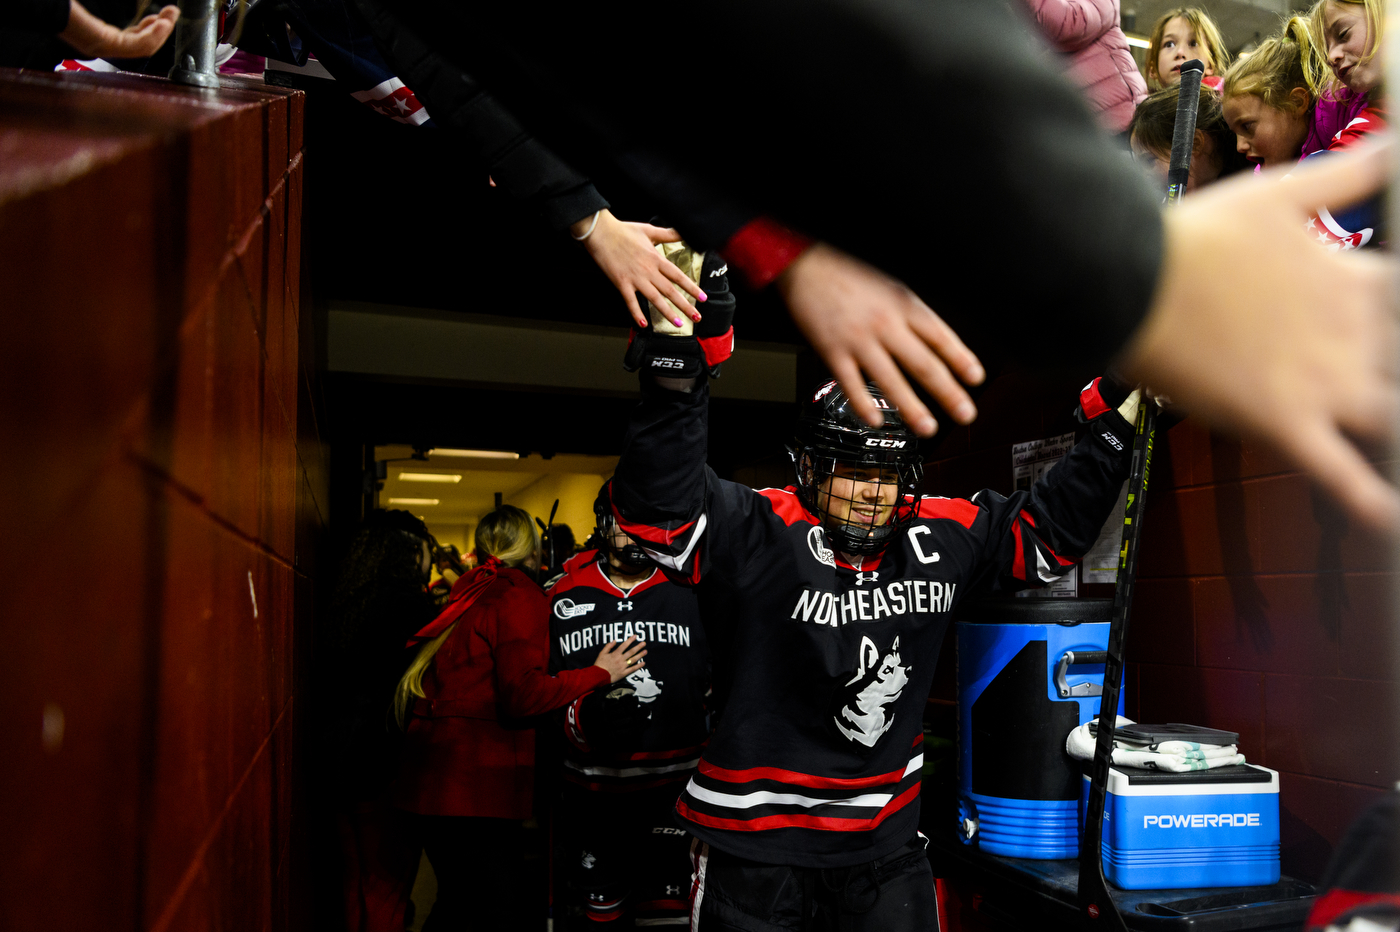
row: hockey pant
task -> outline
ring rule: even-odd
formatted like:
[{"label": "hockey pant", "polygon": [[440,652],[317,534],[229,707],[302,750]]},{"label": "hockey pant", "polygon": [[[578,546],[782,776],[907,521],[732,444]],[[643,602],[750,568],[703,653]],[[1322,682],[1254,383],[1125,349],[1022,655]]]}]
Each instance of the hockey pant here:
[{"label": "hockey pant", "polygon": [[938,914],[934,880],[926,852],[926,839],[916,835],[908,844],[884,858],[851,867],[825,869],[764,864],[735,857],[696,840],[692,845],[694,876],[692,884],[692,932],[938,932]]},{"label": "hockey pant", "polygon": [[583,906],[589,918],[606,928],[610,924],[624,924],[629,915],[637,927],[683,928],[688,924],[690,871],[689,852],[691,836],[675,822],[674,806],[683,782],[671,782],[660,787],[624,792],[602,792],[566,783],[558,816],[565,875],[574,904]]}]

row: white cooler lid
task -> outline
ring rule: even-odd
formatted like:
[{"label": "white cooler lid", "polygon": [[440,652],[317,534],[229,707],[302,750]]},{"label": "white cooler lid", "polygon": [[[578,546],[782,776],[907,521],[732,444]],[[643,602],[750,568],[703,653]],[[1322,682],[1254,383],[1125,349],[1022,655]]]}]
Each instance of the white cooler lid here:
[{"label": "white cooler lid", "polygon": [[1279,793],[1279,772],[1258,765],[1245,764],[1211,770],[1174,773],[1134,768],[1110,767],[1107,791],[1116,796],[1173,796],[1206,795],[1273,794]]}]

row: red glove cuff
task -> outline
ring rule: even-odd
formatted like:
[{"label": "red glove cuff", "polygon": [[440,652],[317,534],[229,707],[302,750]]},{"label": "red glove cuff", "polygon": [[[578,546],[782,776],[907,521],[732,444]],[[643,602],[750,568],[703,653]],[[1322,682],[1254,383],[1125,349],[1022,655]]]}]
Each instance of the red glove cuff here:
[{"label": "red glove cuff", "polygon": [[708,367],[713,368],[723,363],[732,355],[734,347],[733,327],[731,326],[725,333],[711,337],[697,337]]},{"label": "red glove cuff", "polygon": [[1092,420],[1105,414],[1114,409],[1105,400],[1100,391],[1100,384],[1103,377],[1097,377],[1091,382],[1085,386],[1080,395],[1080,406],[1086,420]]}]

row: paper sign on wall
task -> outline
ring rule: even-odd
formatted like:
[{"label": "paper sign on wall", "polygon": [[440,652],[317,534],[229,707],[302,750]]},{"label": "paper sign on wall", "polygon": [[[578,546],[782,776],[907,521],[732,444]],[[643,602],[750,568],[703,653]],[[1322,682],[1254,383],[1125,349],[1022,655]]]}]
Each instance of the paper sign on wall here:
[{"label": "paper sign on wall", "polygon": [[1100,531],[1096,542],[1082,560],[1083,575],[1085,583],[1116,583],[1126,506],[1126,495],[1127,483],[1125,480],[1117,501]]}]

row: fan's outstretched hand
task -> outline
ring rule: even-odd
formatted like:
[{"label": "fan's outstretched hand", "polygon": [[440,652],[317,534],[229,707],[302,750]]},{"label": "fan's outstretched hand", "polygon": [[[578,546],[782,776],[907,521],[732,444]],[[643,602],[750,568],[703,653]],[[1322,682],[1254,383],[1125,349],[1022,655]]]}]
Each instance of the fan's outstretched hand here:
[{"label": "fan's outstretched hand", "polygon": [[1386,179],[1391,149],[1387,142],[1352,154],[1334,155],[1273,185],[1252,177],[1218,183],[1167,212],[1165,254],[1156,297],[1148,315],[1122,356],[1124,371],[1166,393],[1185,410],[1219,428],[1268,442],[1314,479],[1358,521],[1380,531],[1400,529],[1400,497],[1356,446],[1353,439],[1390,442],[1397,409],[1396,350],[1397,325],[1391,306],[1389,263],[1378,254],[1325,249],[1306,230],[1307,219],[1321,206],[1344,208],[1378,191]]},{"label": "fan's outstretched hand", "polygon": [[865,374],[874,380],[917,433],[929,437],[937,428],[936,420],[905,379],[906,372],[928,391],[958,423],[967,424],[977,416],[974,402],[959,382],[978,385],[986,375],[978,359],[950,327],[905,285],[871,266],[825,243],[814,244],[795,260],[776,281],[797,326],[830,369],[862,418],[877,427],[883,418],[865,386]]}]

